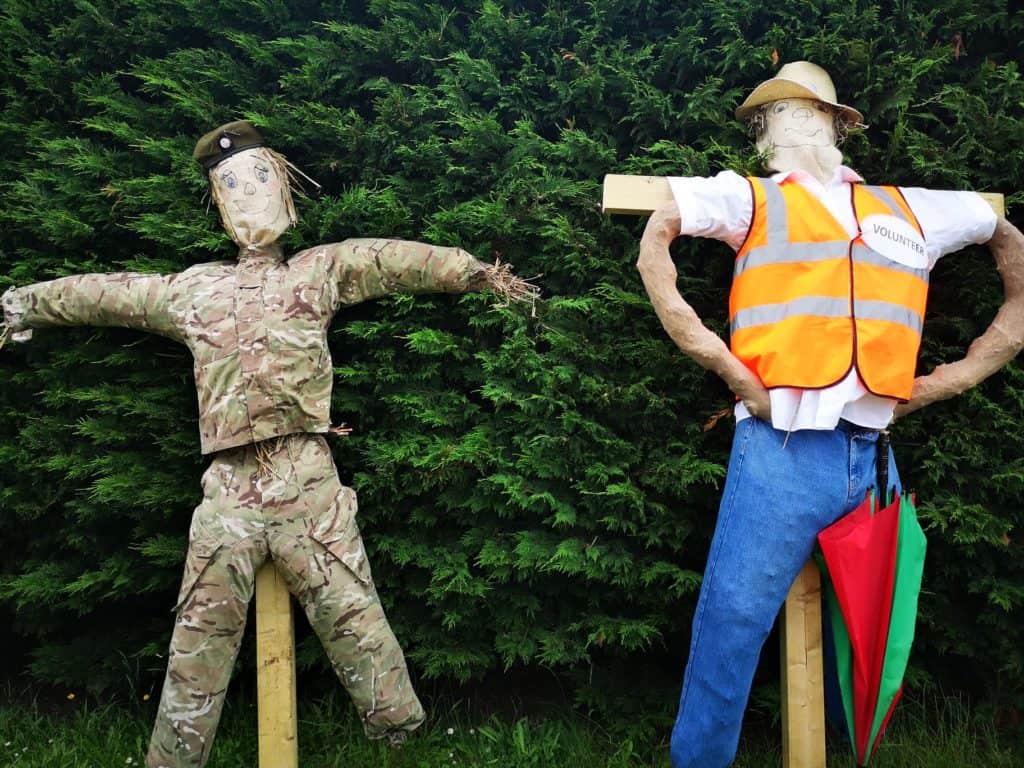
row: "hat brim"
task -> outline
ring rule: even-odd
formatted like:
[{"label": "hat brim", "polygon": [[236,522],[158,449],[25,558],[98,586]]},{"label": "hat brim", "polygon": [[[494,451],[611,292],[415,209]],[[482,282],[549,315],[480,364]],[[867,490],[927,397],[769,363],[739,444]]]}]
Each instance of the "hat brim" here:
[{"label": "hat brim", "polygon": [[735,111],[735,117],[740,120],[746,119],[759,107],[765,104],[788,98],[806,98],[824,103],[838,110],[849,120],[856,124],[863,124],[863,115],[857,110],[851,107],[824,99],[814,91],[796,82],[782,78],[774,78],[758,85]]},{"label": "hat brim", "polygon": [[265,146],[263,143],[256,143],[232,148],[222,152],[220,155],[207,160],[203,164],[207,172],[212,171],[218,165],[227,159],[234,155],[248,150],[255,149]]}]

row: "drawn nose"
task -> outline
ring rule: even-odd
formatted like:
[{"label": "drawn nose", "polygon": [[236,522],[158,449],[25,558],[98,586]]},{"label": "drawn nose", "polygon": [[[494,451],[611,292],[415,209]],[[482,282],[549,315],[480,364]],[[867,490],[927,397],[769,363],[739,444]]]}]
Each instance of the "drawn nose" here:
[{"label": "drawn nose", "polygon": [[254,185],[250,182],[246,182],[244,189],[244,193],[247,195],[254,195],[255,191]]},{"label": "drawn nose", "polygon": [[810,109],[805,107],[801,107],[793,111],[793,118],[796,120],[805,121],[811,118],[812,114]]}]

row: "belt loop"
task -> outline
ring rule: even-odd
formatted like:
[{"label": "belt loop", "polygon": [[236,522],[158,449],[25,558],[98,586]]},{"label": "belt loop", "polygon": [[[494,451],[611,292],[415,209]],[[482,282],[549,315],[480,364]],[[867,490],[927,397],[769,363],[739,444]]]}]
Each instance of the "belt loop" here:
[{"label": "belt loop", "polygon": [[882,429],[878,432],[876,463],[877,484],[879,496],[879,506],[887,506],[890,502],[888,490],[888,465],[890,442],[890,431]]}]

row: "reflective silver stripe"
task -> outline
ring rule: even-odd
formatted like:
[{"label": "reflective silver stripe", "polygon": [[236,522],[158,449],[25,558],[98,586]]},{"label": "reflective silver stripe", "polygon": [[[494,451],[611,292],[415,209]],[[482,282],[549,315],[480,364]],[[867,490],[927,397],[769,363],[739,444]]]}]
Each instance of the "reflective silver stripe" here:
[{"label": "reflective silver stripe", "polygon": [[863,186],[861,188],[870,193],[890,208],[894,216],[908,223],[916,230],[916,226],[908,219],[903,210],[894,197],[888,190],[882,187],[872,186]]},{"label": "reflective silver stripe", "polygon": [[890,269],[915,276],[927,283],[929,279],[929,271],[925,269],[920,269],[899,263],[884,256],[859,243],[854,243],[851,253],[854,261]]},{"label": "reflective silver stripe", "polygon": [[[783,303],[761,305],[744,309],[737,312],[731,321],[730,326],[732,332],[755,326],[778,323],[790,317],[801,315],[833,318],[850,316],[849,303],[847,299],[830,297],[810,296]],[[855,300],[854,311],[857,320],[883,320],[903,325],[920,334],[923,328],[923,321],[920,315],[912,310],[900,305],[876,300]]]},{"label": "reflective silver stripe", "polygon": [[797,315],[808,315],[833,318],[850,316],[850,304],[848,299],[822,296],[805,296],[783,303],[759,305],[740,310],[732,318],[730,326],[732,332],[759,325],[773,324]]},{"label": "reflective silver stripe", "polygon": [[748,269],[771,264],[821,261],[837,258],[846,258],[849,240],[845,239],[824,242],[792,243],[788,242],[788,224],[786,203],[778,185],[770,179],[758,179],[765,194],[765,209],[767,236],[767,241],[765,245],[752,249],[736,261],[734,267],[734,279]]},{"label": "reflective silver stripe", "polygon": [[844,239],[831,241],[808,243],[791,243],[778,250],[766,247],[753,248],[735,262],[734,277],[741,275],[745,270],[770,264],[822,261],[832,259],[846,259],[849,241]]},{"label": "reflective silver stripe", "polygon": [[784,249],[788,244],[788,233],[786,204],[781,191],[776,183],[769,179],[759,179],[765,195],[765,213],[767,220],[767,240],[766,247],[773,250],[778,249]]},{"label": "reflective silver stripe", "polygon": [[855,315],[858,320],[884,320],[905,326],[920,334],[923,328],[923,321],[920,315],[914,311],[898,304],[874,300],[855,300]]}]

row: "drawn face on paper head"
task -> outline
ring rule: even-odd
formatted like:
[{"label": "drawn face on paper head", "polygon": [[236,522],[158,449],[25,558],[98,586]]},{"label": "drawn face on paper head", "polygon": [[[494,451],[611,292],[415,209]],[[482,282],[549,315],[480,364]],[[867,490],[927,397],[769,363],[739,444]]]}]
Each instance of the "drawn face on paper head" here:
[{"label": "drawn face on paper head", "polygon": [[250,121],[240,120],[224,125],[204,135],[196,144],[193,156],[208,174],[211,198],[216,203],[225,229],[241,248],[256,250],[273,245],[284,232],[297,221],[290,184],[289,165],[284,157],[265,146],[262,135]]},{"label": "drawn face on paper head", "polygon": [[802,98],[793,98],[772,102],[766,105],[764,130],[758,141],[758,149],[810,147],[835,147],[834,111],[827,105],[819,101]]},{"label": "drawn face on paper head", "polygon": [[239,246],[266,246],[275,242],[293,223],[289,184],[286,172],[266,148],[256,147],[233,154],[210,170],[211,193],[220,212],[225,229]]},{"label": "drawn face on paper head", "polygon": [[765,166],[776,171],[786,171],[798,168],[827,179],[842,162],[842,154],[836,145],[835,114],[832,108],[820,101],[803,98],[791,98],[767,103],[764,113],[764,125],[756,140],[756,147],[766,157]]},{"label": "drawn face on paper head", "polygon": [[737,118],[748,121],[756,137],[756,147],[765,156],[768,169],[779,171],[803,169],[823,181],[830,178],[843,159],[837,145],[847,131],[861,127],[862,115],[856,110],[837,101],[835,87],[826,71],[810,62],[793,62],[783,66],[775,77],[758,85],[736,111]]}]

